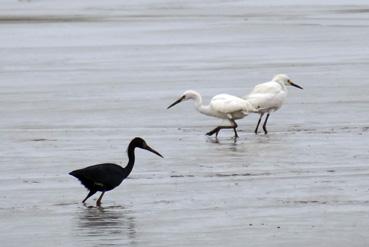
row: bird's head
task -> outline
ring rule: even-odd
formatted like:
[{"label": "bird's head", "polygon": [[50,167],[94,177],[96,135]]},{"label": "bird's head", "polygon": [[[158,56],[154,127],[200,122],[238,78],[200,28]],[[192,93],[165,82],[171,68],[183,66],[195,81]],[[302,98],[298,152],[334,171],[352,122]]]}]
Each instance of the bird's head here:
[{"label": "bird's head", "polygon": [[188,100],[193,99],[193,100],[198,98],[200,97],[199,93],[195,92],[197,91],[192,90],[188,90],[184,92],[177,100],[167,107],[167,109],[168,109],[181,102],[184,101]]},{"label": "bird's head", "polygon": [[273,81],[277,82],[286,86],[292,86],[296,87],[300,89],[304,89],[302,87],[292,82],[290,78],[287,75],[283,74],[279,74],[275,76],[274,75]]},{"label": "bird's head", "polygon": [[150,147],[146,142],[146,141],[139,137],[135,137],[131,142],[131,144],[135,147],[136,147],[147,150],[163,158],[163,156],[158,152]]}]

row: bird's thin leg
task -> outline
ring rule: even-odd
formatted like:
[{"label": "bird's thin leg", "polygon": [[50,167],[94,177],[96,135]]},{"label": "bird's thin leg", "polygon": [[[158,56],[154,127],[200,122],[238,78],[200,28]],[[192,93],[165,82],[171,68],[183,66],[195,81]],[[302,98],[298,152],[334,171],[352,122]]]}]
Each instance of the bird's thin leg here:
[{"label": "bird's thin leg", "polygon": [[233,125],[233,129],[235,134],[235,138],[238,138],[239,137],[236,129],[238,126],[236,122],[234,122],[236,121],[232,119],[230,120]]},{"label": "bird's thin leg", "polygon": [[261,112],[260,117],[258,121],[257,125],[254,132],[255,132],[256,136],[258,132],[258,128],[260,124],[262,118],[264,114],[262,113]]},{"label": "bird's thin leg", "polygon": [[82,203],[86,203],[84,202],[90,197],[96,193],[96,191],[91,190],[82,202]]},{"label": "bird's thin leg", "polygon": [[217,127],[210,131],[205,134],[209,136],[210,136],[214,134],[215,132],[217,137],[217,135],[220,130],[220,126]]},{"label": "bird's thin leg", "polygon": [[268,119],[270,115],[269,112],[266,117],[265,121],[263,125],[263,129],[265,134],[269,133],[268,132],[266,128],[266,126]]},{"label": "bird's thin leg", "polygon": [[215,137],[217,140],[218,136],[219,133],[220,129],[221,128],[217,128],[217,131],[214,133],[216,134]]},{"label": "bird's thin leg", "polygon": [[230,119],[230,121],[232,124],[232,126],[218,126],[212,130],[207,133],[206,134],[206,135],[211,136],[211,135],[216,134],[216,139],[218,135],[218,134],[221,129],[234,129],[235,133],[235,137],[239,137],[238,136],[236,129],[238,126],[234,120],[232,119]]},{"label": "bird's thin leg", "polygon": [[102,192],[96,203],[96,206],[100,207],[99,206],[101,205],[101,201],[103,196],[105,192],[106,191]]},{"label": "bird's thin leg", "polygon": [[229,129],[234,127],[232,126],[217,126],[217,127],[205,134],[209,136],[210,136],[214,134],[215,133],[216,135],[216,139],[218,135],[218,134],[221,129]]}]

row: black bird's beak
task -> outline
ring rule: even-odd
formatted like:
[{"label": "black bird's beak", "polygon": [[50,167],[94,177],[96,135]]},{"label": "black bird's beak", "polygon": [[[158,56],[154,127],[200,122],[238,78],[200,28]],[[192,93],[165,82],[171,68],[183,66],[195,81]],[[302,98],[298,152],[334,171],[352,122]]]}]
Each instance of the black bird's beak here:
[{"label": "black bird's beak", "polygon": [[169,106],[166,108],[168,109],[179,103],[185,99],[185,96],[183,96]]},{"label": "black bird's beak", "polygon": [[159,156],[163,158],[164,158],[160,153],[150,147],[151,146],[146,145],[146,146],[142,148],[145,149],[153,153],[154,153]]},{"label": "black bird's beak", "polygon": [[290,81],[290,83],[289,81],[290,85],[296,87],[300,89],[304,89],[302,87]]}]

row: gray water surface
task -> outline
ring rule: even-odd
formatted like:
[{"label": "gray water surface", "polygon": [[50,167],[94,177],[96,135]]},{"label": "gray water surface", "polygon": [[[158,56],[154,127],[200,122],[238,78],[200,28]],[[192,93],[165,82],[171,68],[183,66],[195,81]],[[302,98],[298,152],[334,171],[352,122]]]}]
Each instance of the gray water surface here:
[{"label": "gray water surface", "polygon": [[[21,1],[5,0],[0,7],[0,191],[0,246],[280,246],[369,246],[369,151],[368,147],[369,125],[369,6],[367,1],[318,1],[175,1],[71,1]],[[234,143],[232,130],[221,131],[218,143],[204,135],[220,121],[196,113],[190,101],[165,110],[185,89],[199,90],[207,103],[214,94],[227,93],[242,96],[248,93],[256,83],[270,80],[276,73],[286,73],[305,90],[290,88],[288,100],[281,110],[270,116],[268,134],[255,136],[253,132],[259,116],[251,115],[239,121],[240,138]],[[124,165],[128,161],[124,150],[134,136],[141,136],[153,147],[164,155],[165,159],[137,149],[137,161],[131,176],[119,187],[104,196],[102,208],[94,207],[96,195],[85,206],[80,203],[87,192],[68,171],[103,162],[114,162]]]}]

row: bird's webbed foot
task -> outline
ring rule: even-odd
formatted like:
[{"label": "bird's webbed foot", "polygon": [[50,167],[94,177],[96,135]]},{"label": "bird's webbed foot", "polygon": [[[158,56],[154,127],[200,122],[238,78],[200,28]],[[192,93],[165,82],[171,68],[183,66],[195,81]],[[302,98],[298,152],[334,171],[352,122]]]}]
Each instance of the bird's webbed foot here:
[{"label": "bird's webbed foot", "polygon": [[215,133],[211,131],[210,131],[206,133],[207,136],[211,136]]},{"label": "bird's webbed foot", "polygon": [[220,129],[218,127],[206,133],[206,135],[211,136],[214,134],[216,134],[216,138],[218,134]]}]

